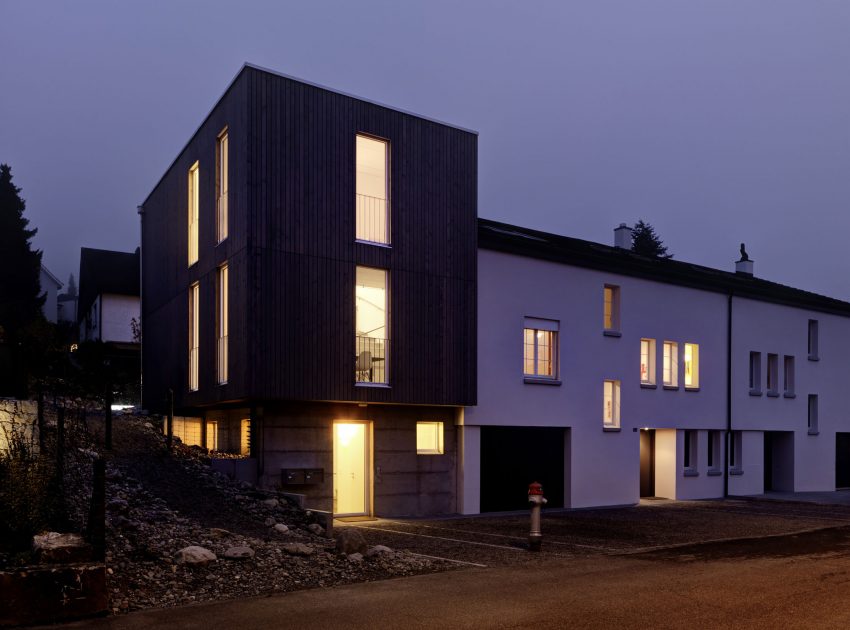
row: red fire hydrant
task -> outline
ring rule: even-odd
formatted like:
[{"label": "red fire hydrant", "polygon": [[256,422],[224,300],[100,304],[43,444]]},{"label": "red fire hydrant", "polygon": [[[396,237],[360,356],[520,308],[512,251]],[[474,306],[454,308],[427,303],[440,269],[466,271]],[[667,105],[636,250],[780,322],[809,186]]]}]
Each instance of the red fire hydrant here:
[{"label": "red fire hydrant", "polygon": [[541,484],[535,481],[530,484],[528,490],[528,501],[531,506],[531,521],[529,537],[529,550],[534,551],[539,551],[542,543],[542,535],[540,525],[541,507],[548,502],[543,495],[543,489]]}]

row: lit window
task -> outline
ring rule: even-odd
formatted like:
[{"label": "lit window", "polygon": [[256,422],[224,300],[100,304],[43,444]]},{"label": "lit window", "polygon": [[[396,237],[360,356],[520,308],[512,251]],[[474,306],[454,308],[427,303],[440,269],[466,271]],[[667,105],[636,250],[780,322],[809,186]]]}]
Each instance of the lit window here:
[{"label": "lit window", "polygon": [[684,368],[685,372],[684,379],[684,384],[686,388],[695,389],[699,387],[699,348],[698,344],[688,343],[684,343]]},{"label": "lit window", "polygon": [[196,391],[199,385],[199,289],[199,283],[194,283],[189,290],[189,383],[189,390]]},{"label": "lit window", "polygon": [[388,274],[387,270],[358,266],[356,270],[355,304],[356,312],[355,363],[355,381],[362,383],[387,383],[388,367],[388,309],[387,294]]},{"label": "lit window", "polygon": [[198,261],[198,233],[199,211],[199,163],[195,162],[190,169],[188,175],[188,261],[189,267]]},{"label": "lit window", "polygon": [[620,428],[620,381],[612,380],[605,380],[603,387],[603,426],[606,428]]},{"label": "lit window", "polygon": [[640,381],[642,385],[655,385],[655,339],[641,339],[640,350]]},{"label": "lit window", "polygon": [[216,172],[216,204],[217,243],[226,239],[228,235],[228,205],[229,145],[227,128],[225,128],[218,137],[217,142],[216,161],[217,165]]},{"label": "lit window", "polygon": [[611,332],[618,332],[620,329],[620,287],[613,285],[605,285],[603,291],[603,323],[604,331]]},{"label": "lit window", "polygon": [[436,455],[444,453],[443,432],[443,422],[438,422],[424,421],[422,422],[417,422],[416,428],[417,446],[417,454],[422,455]]},{"label": "lit window", "polygon": [[217,293],[217,364],[218,384],[226,384],[228,380],[228,337],[229,319],[228,296],[229,276],[228,265],[225,264],[219,268],[218,272]]},{"label": "lit window", "polygon": [[818,428],[818,395],[810,395],[808,397],[808,434],[813,435],[817,435],[819,431]]},{"label": "lit window", "polygon": [[556,321],[532,318],[525,318],[524,337],[524,376],[551,379],[557,379],[558,330],[560,324]]},{"label": "lit window", "polygon": [[795,389],[795,360],[793,356],[785,356],[784,359],[783,371],[784,375],[784,395],[787,397],[793,397]]},{"label": "lit window", "polygon": [[693,471],[697,469],[697,431],[689,430],[684,430],[684,442],[683,465],[686,470]]},{"label": "lit window", "polygon": [[761,353],[751,351],[749,357],[749,386],[750,394],[757,395],[761,395]]},{"label": "lit window", "polygon": [[390,244],[388,178],[388,142],[361,135],[356,135],[356,240],[385,244]]},{"label": "lit window", "polygon": [[215,421],[208,421],[206,424],[207,433],[206,438],[206,446],[207,450],[216,451],[218,450],[218,423]]},{"label": "lit window", "polygon": [[678,342],[665,341],[663,344],[663,385],[667,387],[678,387]]},{"label": "lit window", "polygon": [[250,419],[241,419],[240,426],[240,454],[244,456],[250,456],[251,442],[251,424]]},{"label": "lit window", "polygon": [[818,324],[818,320],[809,319],[808,322],[808,359],[816,361],[819,357],[818,350],[819,337]]},{"label": "lit window", "polygon": [[778,355],[776,354],[768,353],[767,358],[767,396],[778,396],[779,381],[778,364]]}]

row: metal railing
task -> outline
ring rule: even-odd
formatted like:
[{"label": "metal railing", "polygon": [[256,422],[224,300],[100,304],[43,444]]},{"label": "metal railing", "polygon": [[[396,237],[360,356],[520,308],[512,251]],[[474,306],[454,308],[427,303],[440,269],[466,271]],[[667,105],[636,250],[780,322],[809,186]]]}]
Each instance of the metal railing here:
[{"label": "metal railing", "polygon": [[388,200],[360,194],[356,194],[356,239],[364,241],[386,244],[390,243],[389,232]]},{"label": "metal railing", "polygon": [[355,348],[355,382],[362,383],[387,383],[388,367],[388,352],[389,340],[380,338],[357,336]]}]

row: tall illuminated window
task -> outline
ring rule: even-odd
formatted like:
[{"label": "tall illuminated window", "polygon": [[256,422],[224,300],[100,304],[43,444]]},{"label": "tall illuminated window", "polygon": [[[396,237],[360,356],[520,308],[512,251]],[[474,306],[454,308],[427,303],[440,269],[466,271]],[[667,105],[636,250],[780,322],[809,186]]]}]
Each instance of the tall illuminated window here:
[{"label": "tall illuminated window", "polygon": [[618,332],[620,328],[620,287],[613,285],[605,285],[603,291],[603,326],[605,332]]},{"label": "tall illuminated window", "polygon": [[355,381],[361,383],[387,383],[389,353],[388,314],[388,272],[383,269],[358,266],[356,270],[355,305],[356,312],[355,365]]},{"label": "tall illuminated window", "polygon": [[620,428],[620,381],[614,380],[605,380],[603,384],[603,426],[606,428]]},{"label": "tall illuminated window", "polygon": [[190,169],[188,175],[188,261],[189,267],[198,261],[198,233],[199,211],[199,163],[195,162]]},{"label": "tall illuminated window", "polygon": [[228,279],[229,277],[228,266],[227,263],[218,269],[217,290],[217,371],[219,384],[225,384],[228,379],[228,329],[229,325],[228,288]]},{"label": "tall illuminated window", "polygon": [[664,387],[678,387],[678,342],[665,341],[663,344],[663,373],[662,378]]},{"label": "tall illuminated window", "polygon": [[388,157],[388,145],[386,141],[359,134],[356,137],[356,240],[384,244],[390,244]]},{"label": "tall illuminated window", "polygon": [[229,149],[228,132],[226,127],[218,137],[216,151],[216,215],[217,243],[226,239],[228,235],[228,189]]},{"label": "tall illuminated window", "polygon": [[551,379],[557,379],[558,331],[559,324],[557,321],[532,318],[525,318],[524,337],[524,376]]},{"label": "tall illuminated window", "polygon": [[199,283],[194,283],[189,290],[189,329],[188,333],[189,343],[189,388],[192,392],[198,390],[199,384]]},{"label": "tall illuminated window", "polygon": [[685,372],[684,379],[684,384],[686,388],[695,389],[699,387],[699,345],[692,343],[684,343],[684,368]]},{"label": "tall illuminated window", "polygon": [[642,385],[655,385],[655,339],[641,339],[640,350],[640,381]]}]

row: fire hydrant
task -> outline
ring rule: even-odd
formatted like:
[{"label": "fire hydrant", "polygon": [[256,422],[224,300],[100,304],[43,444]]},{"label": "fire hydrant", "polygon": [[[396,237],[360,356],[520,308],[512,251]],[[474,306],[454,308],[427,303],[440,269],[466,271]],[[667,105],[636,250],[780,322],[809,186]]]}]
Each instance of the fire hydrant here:
[{"label": "fire hydrant", "polygon": [[530,484],[528,490],[528,501],[531,506],[531,518],[529,538],[529,550],[534,551],[539,551],[542,543],[542,535],[540,525],[541,507],[548,502],[543,495],[543,489],[541,484],[535,481]]}]

